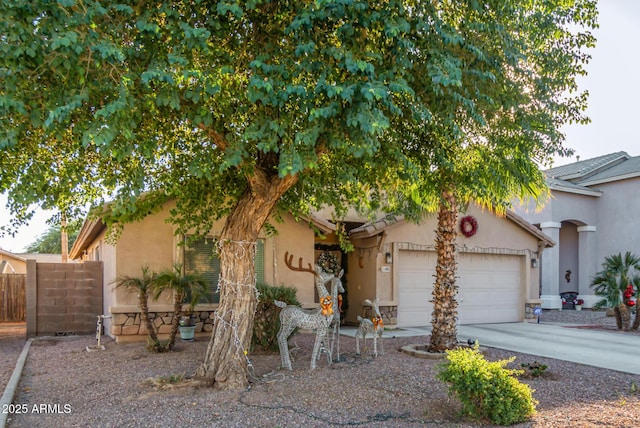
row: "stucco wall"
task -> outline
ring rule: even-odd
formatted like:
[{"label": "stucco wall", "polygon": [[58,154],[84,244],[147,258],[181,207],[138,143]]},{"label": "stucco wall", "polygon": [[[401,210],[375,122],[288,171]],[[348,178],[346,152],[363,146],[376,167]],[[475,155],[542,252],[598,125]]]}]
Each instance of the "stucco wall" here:
[{"label": "stucco wall", "polygon": [[378,283],[378,277],[377,272],[378,268],[377,259],[378,255],[377,248],[377,237],[356,241],[356,250],[348,255],[349,273],[349,283],[348,287],[349,297],[349,310],[346,315],[346,320],[351,323],[357,323],[357,316],[362,314],[362,303],[364,299],[374,299],[378,295],[377,288],[389,288],[385,282]]},{"label": "stucco wall", "polygon": [[285,254],[289,253],[289,257],[293,256],[292,264],[297,267],[300,258],[302,258],[302,266],[306,268],[310,262],[313,267],[315,262],[314,239],[314,231],[304,222],[296,223],[291,215],[284,215],[285,222],[276,224],[278,234],[265,240],[265,281],[273,285],[283,285],[297,288],[297,299],[305,306],[314,306],[314,276],[310,273],[294,271],[288,268],[285,263]]},{"label": "stucco wall", "polygon": [[[397,248],[402,247],[406,249],[414,246],[422,249],[435,248],[437,217],[429,214],[421,224],[399,222],[386,228],[384,239],[378,253],[376,237],[355,241],[356,250],[350,258],[350,266],[358,266],[358,258],[364,262],[365,269],[354,268],[350,270],[350,296],[353,296],[352,305],[354,309],[346,319],[352,323],[357,315],[362,311],[361,301],[365,298],[379,298],[381,306],[394,306],[398,304],[395,268],[395,261],[398,254]],[[539,298],[539,267],[532,268],[530,258],[537,258],[538,242],[536,237],[512,221],[472,205],[466,212],[460,214],[459,219],[466,215],[472,215],[478,220],[478,232],[473,236],[468,238],[459,233],[456,243],[461,251],[514,254],[523,257],[523,266],[527,269],[523,274],[525,301],[535,300]],[[385,258],[387,251],[393,255],[394,262],[387,264]]]},{"label": "stucco wall", "polygon": [[[97,239],[91,246],[88,257],[93,257],[92,253],[99,249],[100,257],[105,263],[105,306],[115,313],[126,311],[135,311],[138,303],[136,293],[121,289],[114,289],[112,283],[118,276],[140,276],[142,266],[148,266],[152,270],[159,270],[171,267],[174,263],[182,261],[183,247],[179,245],[180,241],[174,234],[174,227],[165,221],[169,216],[170,203],[161,211],[147,217],[142,221],[125,225],[123,230],[114,247],[104,242],[104,235]],[[284,223],[272,222],[278,231],[275,235],[269,236],[263,232],[259,237],[264,240],[264,279],[268,284],[294,286],[298,289],[298,299],[304,306],[314,306],[314,283],[312,274],[290,270],[285,263],[285,252],[293,256],[293,264],[297,267],[299,257],[303,258],[303,266],[314,262],[314,231],[304,222],[296,223],[290,215],[284,214]],[[171,309],[169,299],[163,295],[156,301],[150,301],[150,310],[166,311]],[[224,221],[217,221],[208,235],[215,237],[219,236],[224,225]],[[203,310],[213,305],[198,305]]]},{"label": "stucco wall", "polygon": [[536,207],[536,205],[531,199],[528,203],[515,205],[518,214],[532,224],[538,224],[548,222],[559,222],[567,220],[575,220],[582,224],[589,225],[595,225],[598,216],[597,211],[600,198],[595,196],[576,194],[559,191],[554,190],[550,199],[546,200],[542,207]]},{"label": "stucco wall", "polygon": [[6,261],[7,265],[5,266],[4,271],[0,273],[7,273],[26,274],[27,265],[25,260],[18,259],[2,253],[0,253],[0,267],[2,261]]},{"label": "stucco wall", "polygon": [[598,239],[596,256],[598,265],[598,271],[605,257],[614,254],[630,251],[640,256],[640,246],[638,220],[638,216],[640,212],[640,200],[637,196],[640,185],[640,177],[607,184],[597,185],[598,189],[603,191],[603,195],[597,208],[598,220],[596,235]]},{"label": "stucco wall", "polygon": [[567,292],[579,292],[579,255],[578,251],[579,245],[577,227],[574,223],[563,222],[559,234],[560,238],[558,243],[559,249],[559,289],[560,293]]}]

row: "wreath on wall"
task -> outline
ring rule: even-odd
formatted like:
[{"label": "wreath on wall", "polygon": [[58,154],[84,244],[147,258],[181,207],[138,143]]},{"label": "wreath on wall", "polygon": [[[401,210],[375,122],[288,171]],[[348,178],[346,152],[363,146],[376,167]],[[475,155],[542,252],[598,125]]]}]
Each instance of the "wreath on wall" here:
[{"label": "wreath on wall", "polygon": [[460,230],[463,235],[468,238],[476,234],[478,227],[478,223],[476,219],[472,216],[464,216],[460,221]]}]

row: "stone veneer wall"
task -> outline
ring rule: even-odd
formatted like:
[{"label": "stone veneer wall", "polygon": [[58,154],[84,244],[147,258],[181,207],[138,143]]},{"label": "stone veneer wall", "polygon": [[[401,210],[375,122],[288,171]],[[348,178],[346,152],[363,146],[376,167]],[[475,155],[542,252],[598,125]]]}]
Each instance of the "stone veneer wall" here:
[{"label": "stone veneer wall", "polygon": [[[392,327],[397,325],[397,306],[380,306],[379,308],[383,321],[385,327]],[[363,309],[363,318],[372,318],[374,314],[373,309],[369,306],[365,306]]]},{"label": "stone veneer wall", "polygon": [[[146,326],[141,321],[140,312],[131,313],[118,313],[113,315],[111,326],[111,335],[122,340],[130,339],[136,336],[142,336],[146,337],[147,333]],[[158,334],[170,334],[173,317],[173,312],[151,312],[149,316],[155,327]],[[197,318],[195,333],[206,333],[212,331],[215,311],[196,311],[194,314]]]},{"label": "stone veneer wall", "polygon": [[537,321],[537,317],[534,313],[534,309],[538,307],[542,307],[540,303],[526,303],[525,306],[525,321]]}]

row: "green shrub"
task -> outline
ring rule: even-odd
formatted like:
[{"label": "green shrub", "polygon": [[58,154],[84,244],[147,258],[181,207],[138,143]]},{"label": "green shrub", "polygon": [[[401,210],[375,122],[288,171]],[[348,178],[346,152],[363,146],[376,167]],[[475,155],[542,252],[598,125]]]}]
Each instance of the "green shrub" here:
[{"label": "green shrub", "polygon": [[515,376],[522,373],[522,370],[505,369],[506,364],[512,362],[515,358],[493,362],[488,362],[479,351],[477,345],[473,348],[463,348],[455,350],[447,351],[447,362],[441,364],[437,375],[438,379],[449,384],[449,392],[456,395],[462,403],[464,414],[477,419],[487,419],[497,425],[509,425],[524,421],[534,414],[537,402],[532,396],[532,391],[528,385],[519,382]]},{"label": "green shrub", "polygon": [[535,361],[532,363],[522,363],[521,366],[523,369],[525,374],[532,378],[540,377],[544,375],[548,366],[544,364]]},{"label": "green shrub", "polygon": [[265,284],[257,284],[257,288],[260,294],[259,301],[257,305],[254,323],[252,342],[252,350],[257,351],[278,351],[277,335],[279,328],[279,313],[282,310],[274,305],[273,301],[278,300],[286,302],[289,304],[298,305],[300,304],[297,299],[295,288],[282,286],[276,287]]}]

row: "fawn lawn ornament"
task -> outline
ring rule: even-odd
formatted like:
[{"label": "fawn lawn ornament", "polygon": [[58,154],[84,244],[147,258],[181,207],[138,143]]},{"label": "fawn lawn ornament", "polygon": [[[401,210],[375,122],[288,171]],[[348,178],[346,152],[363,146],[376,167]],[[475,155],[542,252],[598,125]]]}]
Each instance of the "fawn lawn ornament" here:
[{"label": "fawn lawn ornament", "polygon": [[361,336],[364,342],[364,346],[366,349],[366,335],[371,334],[373,338],[374,348],[374,357],[378,357],[377,344],[378,337],[380,340],[381,356],[383,352],[382,334],[384,330],[384,324],[379,309],[379,303],[377,298],[372,302],[368,299],[364,302],[371,305],[374,311],[373,319],[363,318],[359,315],[357,318],[360,324],[356,334],[356,354],[360,354],[359,340]]},{"label": "fawn lawn ornament", "polygon": [[[308,310],[279,301],[273,301],[277,306],[283,308],[279,316],[281,324],[277,337],[281,358],[281,364],[284,369],[292,370],[291,361],[288,346],[288,338],[295,328],[300,328],[316,330],[316,337],[312,354],[310,368],[315,370],[320,350],[324,345],[329,327],[334,317],[334,300],[325,288],[325,283],[335,279],[336,275],[325,272],[320,266],[316,265],[315,271],[309,263],[309,268],[303,268],[301,258],[297,268],[291,264],[293,256],[289,258],[286,252],[285,257],[285,264],[292,270],[312,273],[315,277],[315,284],[320,300],[321,308]],[[331,364],[331,356],[328,354],[328,363]]]}]

